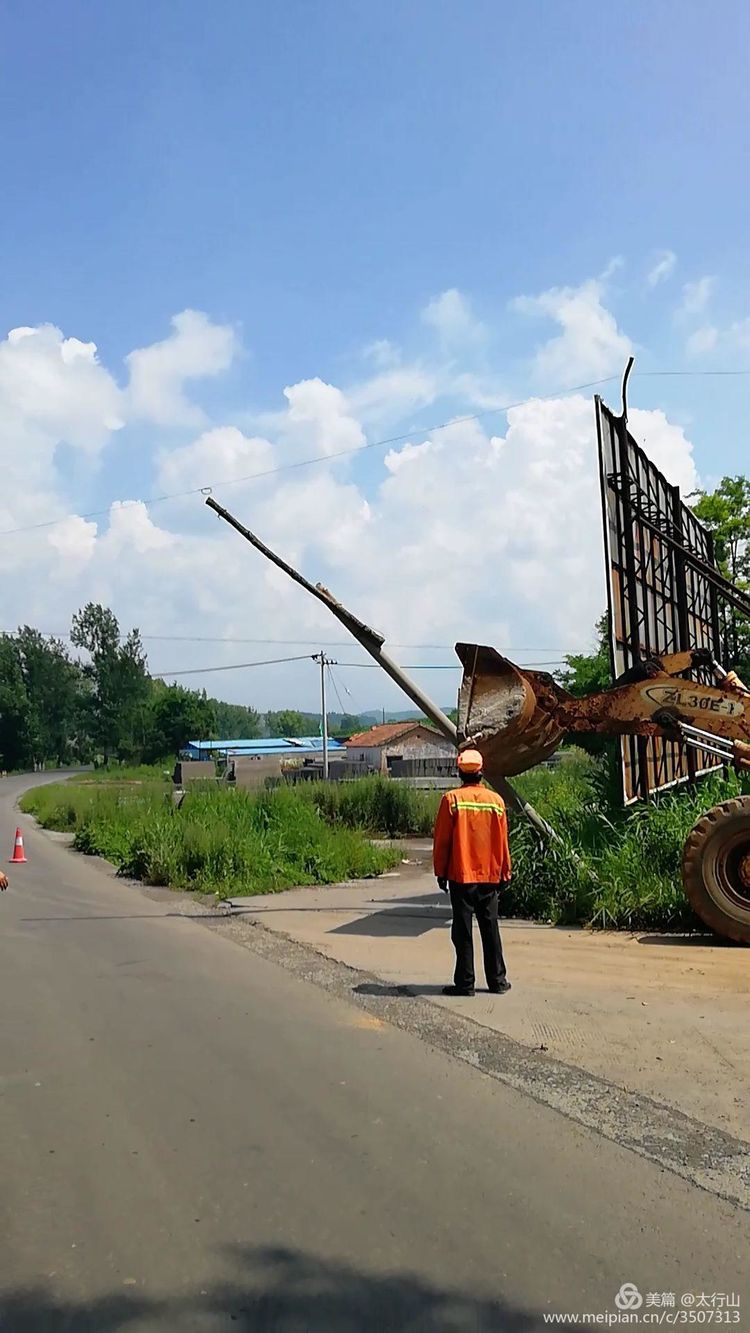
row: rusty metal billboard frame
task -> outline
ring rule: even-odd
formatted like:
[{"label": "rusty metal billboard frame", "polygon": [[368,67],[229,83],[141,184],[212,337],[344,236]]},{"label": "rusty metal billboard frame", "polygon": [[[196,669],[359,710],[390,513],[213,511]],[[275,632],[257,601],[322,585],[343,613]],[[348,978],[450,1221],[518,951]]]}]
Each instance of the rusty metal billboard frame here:
[{"label": "rusty metal billboard frame", "polygon": [[[615,681],[645,658],[697,648],[707,648],[715,660],[722,661],[719,588],[723,580],[717,568],[712,537],[681,498],[679,488],[671,485],[627,430],[625,374],[622,414],[615,415],[598,395],[595,400],[608,594],[611,665]],[[715,762],[678,743],[657,738],[625,737],[621,740],[622,796],[627,804],[688,781],[717,767]],[[693,676],[707,684],[713,681],[709,667]]]}]

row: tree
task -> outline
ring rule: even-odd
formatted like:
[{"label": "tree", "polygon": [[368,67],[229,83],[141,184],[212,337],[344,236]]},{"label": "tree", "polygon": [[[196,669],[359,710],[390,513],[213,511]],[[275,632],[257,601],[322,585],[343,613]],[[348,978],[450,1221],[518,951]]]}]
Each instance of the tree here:
[{"label": "tree", "polygon": [[609,688],[613,683],[610,658],[609,639],[609,616],[605,613],[596,624],[597,647],[592,654],[570,654],[565,657],[566,666],[555,673],[561,685],[576,697],[583,697],[591,693]]},{"label": "tree", "polygon": [[367,725],[359,716],[342,713],[335,725],[331,729],[331,733],[334,737],[345,738],[368,729]]},{"label": "tree", "polygon": [[44,638],[38,630],[25,626],[20,628],[15,638],[21,671],[29,702],[29,719],[30,743],[34,758],[38,760],[54,759],[61,764],[69,761],[73,754],[81,673],[80,668],[70,660],[67,650],[60,640]]},{"label": "tree", "polygon": [[176,755],[190,739],[205,739],[210,735],[214,719],[212,704],[205,695],[177,685],[166,686],[154,683],[146,725],[146,737],[143,755],[145,762],[153,762]]},{"label": "tree", "polygon": [[[723,573],[742,590],[750,591],[750,478],[739,475],[734,477],[725,477],[713,492],[697,491],[698,499],[692,507],[695,514],[714,535],[716,558]],[[750,674],[750,618],[743,616],[732,608],[725,608],[723,619],[725,665],[735,670],[745,680]]]},{"label": "tree", "polygon": [[23,676],[17,642],[13,636],[2,634],[0,638],[0,768],[9,769],[31,767],[32,758],[32,735],[31,708]]},{"label": "tree", "polygon": [[[64,642],[46,637],[33,627],[23,625],[16,634],[0,634],[0,769],[22,769],[47,760],[89,762],[97,757],[155,761],[175,754],[190,738],[251,738],[263,735],[263,719],[256,709],[207,698],[205,691],[193,691],[148,678],[146,657],[137,629],[123,637],[116,617],[108,608],[91,602],[74,616],[70,641],[88,655],[83,662],[72,659]],[[319,731],[319,718],[284,709],[272,716],[276,734],[307,734]]]},{"label": "tree", "polygon": [[208,739],[215,731],[215,739],[251,739],[262,736],[262,716],[253,708],[242,705],[227,703],[213,698],[208,700],[213,710],[213,719],[212,730],[202,738]]},{"label": "tree", "polygon": [[120,758],[132,758],[140,752],[145,742],[145,708],[149,693],[146,656],[137,629],[132,630],[122,643],[118,621],[112,611],[98,604],[90,603],[74,616],[71,631],[71,642],[90,653],[91,662],[83,667],[84,674],[91,683],[90,709],[92,738],[106,761],[113,752]]},{"label": "tree", "polygon": [[293,737],[305,735],[309,726],[309,721],[305,722],[307,716],[296,710],[288,709],[277,711],[267,712],[265,716],[266,729],[270,737]]},{"label": "tree", "polygon": [[[610,658],[609,639],[609,617],[606,612],[595,625],[597,648],[590,654],[570,654],[565,657],[566,666],[555,673],[560,684],[576,697],[583,697],[592,693],[608,689],[613,683]],[[595,734],[572,733],[567,739],[595,757],[606,756],[607,784],[614,782],[617,743],[610,738]]]}]

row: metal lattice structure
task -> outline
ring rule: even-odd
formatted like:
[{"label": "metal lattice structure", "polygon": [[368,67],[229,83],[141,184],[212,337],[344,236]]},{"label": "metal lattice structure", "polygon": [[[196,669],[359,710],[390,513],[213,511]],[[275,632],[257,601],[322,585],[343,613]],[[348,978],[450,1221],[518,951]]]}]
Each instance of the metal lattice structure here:
[{"label": "metal lattice structure", "polygon": [[[713,659],[721,661],[719,574],[715,560],[713,538],[682,500],[678,487],[671,485],[628,432],[625,414],[616,417],[597,395],[595,399],[607,569],[611,659],[615,680],[646,658],[698,648],[708,649]],[[625,737],[621,740],[623,797],[626,804],[691,779],[716,767],[716,760],[687,749],[680,743],[657,738]],[[692,677],[711,684],[710,667]]]}]

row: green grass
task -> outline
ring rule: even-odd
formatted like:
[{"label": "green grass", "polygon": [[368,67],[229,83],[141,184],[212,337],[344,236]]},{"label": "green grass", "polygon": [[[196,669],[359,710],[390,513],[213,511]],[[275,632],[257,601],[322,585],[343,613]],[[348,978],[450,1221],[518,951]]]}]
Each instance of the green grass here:
[{"label": "green grass", "polygon": [[77,851],[100,855],[113,862],[121,873],[151,884],[229,896],[262,893],[304,884],[324,884],[377,875],[399,861],[399,853],[373,846],[359,830],[328,826],[310,801],[302,801],[293,789],[256,793],[212,789],[189,792],[179,810],[174,807],[170,792],[156,782],[102,788],[68,782],[34,789],[23,798],[22,808],[34,815],[44,827],[72,831]]},{"label": "green grass", "polygon": [[[399,852],[371,846],[370,837],[430,837],[441,793],[417,790],[377,777],[346,783],[313,783],[252,793],[208,786],[192,789],[177,812],[158,766],[126,782],[123,770],[111,771],[105,783],[91,783],[88,777],[34,789],[21,802],[46,827],[71,831],[79,851],[103,855],[126,874],[147,882],[225,895],[257,894],[301,884],[322,884],[377,874],[398,862]],[[512,815],[510,823],[514,876],[503,902],[504,914],[564,924],[583,923],[622,929],[690,929],[698,925],[683,893],[680,869],[683,843],[694,823],[708,808],[744,790],[737,777],[706,779],[695,787],[625,811],[610,804],[603,766],[579,751],[553,770],[536,769],[514,780],[515,787],[548,819],[561,837],[561,846],[544,847],[528,822]]]},{"label": "green grass", "polygon": [[441,793],[406,787],[385,777],[372,776],[350,782],[312,783],[301,783],[296,789],[301,799],[311,804],[323,819],[334,828],[356,828],[373,836],[402,837],[431,837]]},{"label": "green grass", "polygon": [[[692,929],[699,925],[684,895],[681,878],[682,845],[696,820],[710,807],[743,791],[737,777],[707,779],[692,789],[661,797],[651,804],[623,810],[612,803],[606,767],[581,751],[567,750],[563,762],[553,769],[539,768],[513,779],[514,788],[540,811],[561,836],[561,846],[544,847],[526,819],[511,815],[510,832],[514,876],[504,901],[504,914],[564,924],[582,923],[621,929]],[[374,777],[351,783],[302,784],[298,790],[335,828],[341,825],[392,836],[430,837],[441,793],[403,787],[384,778]]]},{"label": "green grass", "polygon": [[75,782],[92,782],[101,783],[124,782],[165,782],[165,773],[170,776],[174,768],[174,760],[166,759],[163,762],[151,765],[128,765],[113,763],[95,769],[91,769],[71,780]]},{"label": "green grass", "polygon": [[748,790],[736,776],[707,778],[692,788],[661,796],[649,804],[623,810],[612,805],[606,794],[607,782],[600,766],[585,758],[577,765],[526,775],[515,783],[555,828],[562,840],[561,847],[542,848],[535,832],[524,819],[511,819],[511,847],[514,869],[513,882],[505,901],[505,913],[566,924],[584,923],[602,927],[626,929],[704,929],[692,911],[682,888],[681,863],[684,842],[696,820],[712,806]]}]

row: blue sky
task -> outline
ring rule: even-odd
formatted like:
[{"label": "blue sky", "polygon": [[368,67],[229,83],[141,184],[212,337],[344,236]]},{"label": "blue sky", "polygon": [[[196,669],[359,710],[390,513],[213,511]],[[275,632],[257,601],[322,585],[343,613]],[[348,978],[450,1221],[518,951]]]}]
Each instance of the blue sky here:
[{"label": "blue sky", "polygon": [[[750,370],[747,153],[749,9],[741,3],[592,4],[417,1],[387,7],[353,3],[75,3],[8,6],[2,19],[3,169],[1,331],[50,325],[98,350],[104,428],[69,420],[71,396],[90,392],[76,382],[44,420],[44,445],[32,470],[38,505],[31,508],[21,474],[2,528],[160,493],[160,458],[174,450],[170,476],[200,433],[229,428],[268,440],[276,467],[315,452],[330,419],[285,424],[285,387],[321,380],[344,394],[364,442],[403,432],[423,442],[429,426],[451,418],[618,372],[630,346],[638,359],[630,400],[683,428],[690,446],[675,461],[680,480],[710,479],[746,467],[747,378],[698,377],[695,370]],[[183,547],[154,536],[106,547],[107,518],[91,534],[76,528],[95,554],[86,564],[72,536],[64,552],[40,536],[30,602],[38,618],[65,620],[79,598],[110,597],[124,622],[176,630],[192,616],[188,581],[195,589],[193,613],[216,639],[240,634],[243,604],[203,587]],[[383,451],[372,450],[345,467],[323,466],[330,493],[309,500],[329,528],[339,513],[369,505],[382,536],[398,529],[408,551],[436,531],[422,501],[437,473],[416,473],[412,495],[393,495]],[[169,339],[171,319],[185,309],[204,312],[210,327],[231,330],[232,347],[182,366],[180,384],[196,413],[113,398],[128,387],[128,353]],[[532,647],[548,638],[556,650],[581,645],[599,593],[572,609],[574,646],[557,625],[546,633],[533,552],[524,548],[511,595],[499,610],[492,579],[465,610],[469,626]],[[366,571],[350,571],[343,553],[296,530],[297,553],[373,614],[389,615],[390,602]],[[448,613],[462,615],[459,592],[441,613],[441,581],[417,555],[410,595],[438,609],[419,618],[419,637],[449,643]],[[13,363],[26,385],[9,390],[5,426],[11,449],[39,444],[38,407],[16,414],[43,381]],[[202,539],[204,515],[179,504],[151,512],[169,538]],[[170,549],[184,580],[159,603],[152,587],[155,551]],[[220,678],[226,695],[275,697],[278,674]],[[272,617],[261,601],[249,617],[270,639],[294,632],[299,603]],[[273,530],[280,494],[257,489],[237,502]],[[389,393],[378,377],[394,371],[431,380],[413,393]],[[232,449],[229,455],[201,446],[202,480],[225,476]],[[45,554],[58,574],[70,555],[70,576],[50,600]],[[500,414],[482,421],[487,437],[506,437],[510,423]],[[10,594],[3,621],[12,624],[24,610]],[[518,474],[511,485],[527,496],[535,478]],[[647,378],[653,369],[692,372],[680,378]],[[393,614],[394,630],[407,640],[408,616]],[[471,447],[468,437],[455,443],[457,467]],[[185,647],[186,670],[208,659]],[[306,696],[302,674],[283,685]],[[459,560],[446,535],[443,561]]]}]

